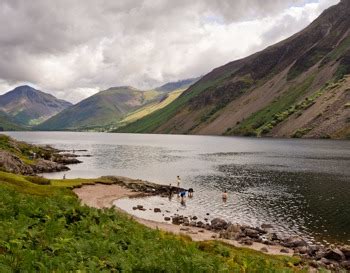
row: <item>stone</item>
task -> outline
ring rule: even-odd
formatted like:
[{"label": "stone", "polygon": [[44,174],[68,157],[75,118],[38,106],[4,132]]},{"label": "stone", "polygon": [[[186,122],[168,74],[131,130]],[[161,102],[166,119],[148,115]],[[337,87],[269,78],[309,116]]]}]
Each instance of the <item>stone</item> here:
[{"label": "stone", "polygon": [[204,228],[205,226],[205,224],[203,222],[199,221],[198,221],[196,225],[196,226],[200,228]]},{"label": "stone", "polygon": [[207,213],[205,214],[208,216],[211,214]]},{"label": "stone", "polygon": [[228,226],[226,230],[228,232],[236,233],[241,232],[241,228],[240,225],[236,224],[232,224]]},{"label": "stone", "polygon": [[274,227],[270,224],[262,224],[261,227],[263,229],[270,229]]},{"label": "stone", "polygon": [[170,221],[172,219],[169,217],[164,217],[165,222],[166,221]]},{"label": "stone", "polygon": [[206,232],[204,231],[206,230],[200,230],[197,232],[202,233]]},{"label": "stone", "polygon": [[138,210],[143,209],[143,206],[141,205],[137,205],[137,209],[140,209]]},{"label": "stone", "polygon": [[302,247],[298,247],[294,250],[297,250],[295,251],[301,254],[306,254],[308,250],[309,249],[305,246],[300,246]]},{"label": "stone", "polygon": [[134,207],[131,209],[136,210],[137,210],[137,207]]},{"label": "stone", "polygon": [[250,228],[248,228],[246,229],[245,230],[246,237],[247,236],[251,238],[259,238],[259,232],[256,230]]},{"label": "stone", "polygon": [[154,208],[154,212],[156,213],[160,213],[161,211],[161,209],[159,208]]},{"label": "stone", "polygon": [[343,252],[336,248],[337,249],[331,249],[327,250],[324,256],[324,258],[331,260],[337,261],[339,262],[345,260],[345,254],[344,256]]},{"label": "stone", "polygon": [[343,252],[344,256],[345,254],[346,259],[350,260],[350,246],[344,246],[339,249]]},{"label": "stone", "polygon": [[193,216],[192,219],[193,220],[197,220],[199,218],[197,216]]},{"label": "stone", "polygon": [[307,246],[307,244],[302,238],[295,236],[293,236],[288,238],[283,241],[282,245],[286,247],[296,247]]},{"label": "stone", "polygon": [[259,250],[266,253],[268,252],[268,249],[265,247],[263,247]]},{"label": "stone", "polygon": [[310,266],[314,268],[318,268],[319,266],[318,262],[314,261],[310,261],[309,263],[309,267]]},{"label": "stone", "polygon": [[211,225],[213,229],[218,230],[226,229],[228,227],[228,223],[224,220],[220,218],[216,218],[211,221]]},{"label": "stone", "polygon": [[174,216],[172,219],[172,223],[176,225],[179,225],[183,223],[184,221],[183,222],[183,217],[179,216]]},{"label": "stone", "polygon": [[182,227],[181,226],[180,231],[189,231],[191,229]]},{"label": "stone", "polygon": [[279,251],[282,253],[289,253],[291,252],[287,249],[283,248]]},{"label": "stone", "polygon": [[348,261],[344,261],[339,264],[344,268],[348,270],[350,270],[350,260],[346,260]]},{"label": "stone", "polygon": [[195,227],[196,227],[197,223],[195,221],[191,221],[189,224],[190,226]]},{"label": "stone", "polygon": [[241,244],[250,246],[253,245],[253,241],[247,238],[243,239],[239,242]]}]

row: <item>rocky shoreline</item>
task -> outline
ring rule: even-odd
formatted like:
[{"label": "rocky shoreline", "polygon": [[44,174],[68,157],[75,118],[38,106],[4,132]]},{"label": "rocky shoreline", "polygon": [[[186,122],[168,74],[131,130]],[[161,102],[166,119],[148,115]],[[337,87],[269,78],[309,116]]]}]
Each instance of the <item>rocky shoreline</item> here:
[{"label": "rocky shoreline", "polygon": [[[241,245],[249,246],[256,242],[268,246],[279,246],[281,255],[287,253],[301,257],[303,261],[315,268],[324,267],[331,270],[345,269],[350,271],[350,246],[341,245],[337,246],[333,245],[327,246],[311,244],[302,238],[297,236],[282,238],[271,231],[274,225],[264,224],[259,227],[254,227],[228,222],[219,218],[215,218],[209,221],[210,215],[208,212],[207,218],[201,220],[196,216],[187,216],[176,214],[164,217],[164,221],[174,225],[181,226],[181,230],[185,230],[194,227],[209,231],[214,233],[212,239],[220,239],[233,241],[237,242]],[[139,193],[136,197],[149,196],[156,195],[164,197],[169,197],[170,192],[177,192],[182,189],[165,185],[160,185],[140,180],[124,179],[109,176],[104,177],[118,185]],[[143,211],[148,210],[141,204],[132,208],[134,210],[139,210]],[[148,208],[155,213],[162,213],[161,208]],[[268,247],[262,247],[260,251],[268,253]]]},{"label": "rocky shoreline", "polygon": [[82,162],[76,158],[80,155],[69,154],[49,146],[42,146],[34,145],[19,141],[13,139],[4,135],[0,135],[1,139],[1,143],[5,148],[0,150],[0,170],[17,174],[28,175],[34,175],[46,172],[57,172],[70,170],[67,165],[80,163]]}]

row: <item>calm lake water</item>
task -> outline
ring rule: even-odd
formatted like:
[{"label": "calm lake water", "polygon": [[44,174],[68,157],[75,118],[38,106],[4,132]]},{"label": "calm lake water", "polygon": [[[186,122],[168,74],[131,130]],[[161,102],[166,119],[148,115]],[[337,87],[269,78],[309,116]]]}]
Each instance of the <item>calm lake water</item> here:
[{"label": "calm lake water", "polygon": [[[233,222],[257,226],[266,223],[274,225],[274,230],[283,236],[299,234],[314,242],[335,242],[350,243],[350,141],[270,139],[204,136],[150,135],[60,132],[12,132],[8,134],[17,139],[37,144],[49,144],[60,149],[88,150],[79,154],[88,154],[93,157],[82,157],[83,164],[69,166],[72,170],[65,173],[67,178],[88,178],[106,175],[117,175],[146,180],[163,184],[175,184],[177,175],[181,175],[183,188],[192,187],[195,191],[194,198],[188,199],[185,206],[180,205],[176,197],[171,200],[166,198],[154,197],[143,199],[124,199],[116,201],[116,205],[138,216],[162,221],[166,214],[180,213],[186,215],[197,215],[199,219],[221,217]],[[144,212],[131,210],[133,205],[141,204],[149,209],[160,207],[164,213],[156,214],[148,210]],[[221,192],[228,190],[228,200],[225,204],[221,198]],[[63,173],[45,174],[49,178],[62,178]]]}]

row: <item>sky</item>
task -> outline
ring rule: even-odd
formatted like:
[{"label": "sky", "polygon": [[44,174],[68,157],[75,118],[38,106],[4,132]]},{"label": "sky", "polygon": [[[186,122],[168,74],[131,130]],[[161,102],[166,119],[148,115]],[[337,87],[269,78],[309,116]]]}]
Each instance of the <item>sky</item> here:
[{"label": "sky", "polygon": [[216,67],[251,54],[292,35],[305,27],[331,5],[337,4],[339,0],[190,0],[61,0],[57,1],[37,0],[33,1],[21,0],[0,0],[0,95],[22,84],[29,84],[43,91],[75,103],[99,91],[114,86],[130,85],[143,90],[150,89],[167,82],[200,76],[206,74]]}]

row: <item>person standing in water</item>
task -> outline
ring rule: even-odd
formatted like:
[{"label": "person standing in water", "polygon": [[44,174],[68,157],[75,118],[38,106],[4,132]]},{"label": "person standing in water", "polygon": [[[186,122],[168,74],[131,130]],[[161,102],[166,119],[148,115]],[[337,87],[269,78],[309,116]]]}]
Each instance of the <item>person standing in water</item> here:
[{"label": "person standing in water", "polygon": [[222,195],[222,198],[224,202],[226,202],[228,197],[227,191],[225,190]]},{"label": "person standing in water", "polygon": [[191,198],[193,197],[193,192],[194,192],[193,188],[189,188],[188,191],[188,197]]},{"label": "person standing in water", "polygon": [[181,180],[180,176],[177,176],[177,186],[179,189],[181,184]]}]

